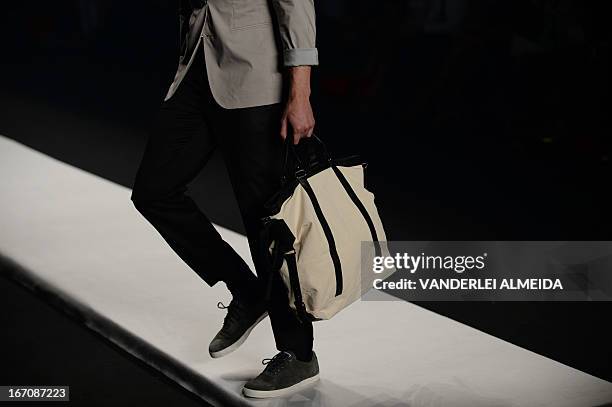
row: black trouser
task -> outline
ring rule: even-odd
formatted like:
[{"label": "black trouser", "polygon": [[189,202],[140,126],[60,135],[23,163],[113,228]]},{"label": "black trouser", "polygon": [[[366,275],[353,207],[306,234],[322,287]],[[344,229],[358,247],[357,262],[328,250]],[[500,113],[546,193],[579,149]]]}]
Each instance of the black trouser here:
[{"label": "black trouser", "polygon": [[[247,292],[263,297],[265,293],[263,280],[268,274],[260,262],[258,236],[263,203],[279,188],[282,166],[282,140],[279,134],[282,105],[277,104],[238,109],[224,109],[214,101],[207,79],[203,49],[199,47],[193,63],[173,96],[163,103],[149,133],[149,139],[136,178],[131,198],[135,206],[156,229],[176,253],[210,286],[220,281],[240,287]],[[188,184],[205,165],[216,147],[222,152],[245,226],[251,252],[259,279],[255,278],[241,257],[224,241],[208,219],[185,192]],[[273,279],[269,314],[278,350],[292,350],[301,358],[309,357],[313,341],[312,324],[299,322],[289,308],[286,287],[276,273]],[[214,191],[210,191],[210,199],[217,199]]]}]

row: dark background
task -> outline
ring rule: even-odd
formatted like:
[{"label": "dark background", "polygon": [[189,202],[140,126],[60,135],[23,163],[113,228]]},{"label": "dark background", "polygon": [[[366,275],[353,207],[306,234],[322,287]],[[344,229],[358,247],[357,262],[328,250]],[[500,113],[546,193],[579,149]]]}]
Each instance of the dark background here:
[{"label": "dark background", "polygon": [[[611,58],[609,2],[568,0],[326,0],[317,2],[319,65],[314,71],[313,102],[316,111],[317,131],[336,155],[359,153],[368,160],[368,184],[374,190],[389,240],[612,240],[609,190],[612,148],[609,110]],[[179,39],[175,1],[68,0],[57,2],[4,2],[0,12],[1,57],[0,133],[69,163],[131,188],[144,145],[147,126],[162,101],[176,68]],[[612,360],[609,303],[422,303],[427,308],[594,375],[612,381]],[[242,232],[240,220],[221,161],[216,157],[193,184],[192,195],[215,222]],[[15,333],[10,346],[17,346],[19,335],[31,335],[26,326]],[[215,197],[207,194],[214,185]]]}]

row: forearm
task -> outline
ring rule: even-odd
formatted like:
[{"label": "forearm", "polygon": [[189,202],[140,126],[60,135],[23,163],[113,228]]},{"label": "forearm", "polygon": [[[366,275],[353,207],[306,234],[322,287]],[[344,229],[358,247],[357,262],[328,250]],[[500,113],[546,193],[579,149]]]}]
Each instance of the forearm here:
[{"label": "forearm", "polygon": [[287,136],[288,130],[292,130],[294,144],[297,144],[302,137],[311,137],[315,123],[310,101],[310,92],[311,94],[310,82],[311,66],[296,66],[286,68],[288,76],[288,98],[281,123],[281,135],[283,139]]},{"label": "forearm", "polygon": [[311,137],[315,123],[314,117],[310,103],[311,86],[310,82],[311,66],[318,65],[318,53],[315,45],[316,39],[314,0],[272,0],[276,14],[282,47],[283,61],[287,76],[287,102],[281,124],[281,137],[286,138],[288,130],[292,131],[294,143],[298,143],[302,137]]},{"label": "forearm", "polygon": [[310,81],[311,71],[311,66],[296,66],[287,68],[288,73],[289,99],[307,99],[310,97],[311,89]]}]

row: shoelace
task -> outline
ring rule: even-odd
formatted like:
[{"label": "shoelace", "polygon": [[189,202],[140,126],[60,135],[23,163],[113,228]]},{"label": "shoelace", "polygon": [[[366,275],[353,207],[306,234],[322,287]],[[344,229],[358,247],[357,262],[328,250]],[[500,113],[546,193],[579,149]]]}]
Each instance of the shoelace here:
[{"label": "shoelace", "polygon": [[266,358],[262,360],[262,364],[267,366],[264,371],[271,375],[277,375],[287,364],[287,362],[291,360],[292,356],[289,352],[282,351],[271,358]]},{"label": "shoelace", "polygon": [[227,309],[227,314],[224,319],[224,327],[230,323],[237,321],[239,319],[238,315],[241,308],[241,304],[238,301],[232,300],[228,306],[224,305],[222,301],[218,302],[217,307],[220,309]]}]

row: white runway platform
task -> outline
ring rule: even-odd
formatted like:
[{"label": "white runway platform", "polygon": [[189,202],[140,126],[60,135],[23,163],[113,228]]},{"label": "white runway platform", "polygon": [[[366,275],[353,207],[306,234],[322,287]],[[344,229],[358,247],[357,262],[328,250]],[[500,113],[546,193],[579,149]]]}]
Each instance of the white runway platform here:
[{"label": "white runway platform", "polygon": [[[18,266],[11,274],[84,318],[88,325],[214,405],[302,406],[428,406],[491,407],[514,406],[600,406],[612,402],[612,384],[408,303],[399,301],[358,302],[332,320],[315,324],[315,348],[319,356],[322,380],[313,388],[288,398],[271,401],[254,401],[243,398],[239,392],[244,382],[262,369],[261,359],[275,354],[269,320],[260,324],[241,348],[227,357],[213,360],[207,353],[208,343],[220,326],[225,312],[216,308],[217,301],[230,299],[222,284],[210,288],[175,255],[157,233],[132,206],[128,189],[53,159],[9,139],[0,137],[0,254]],[[246,238],[219,227],[220,232],[250,262]]]}]

